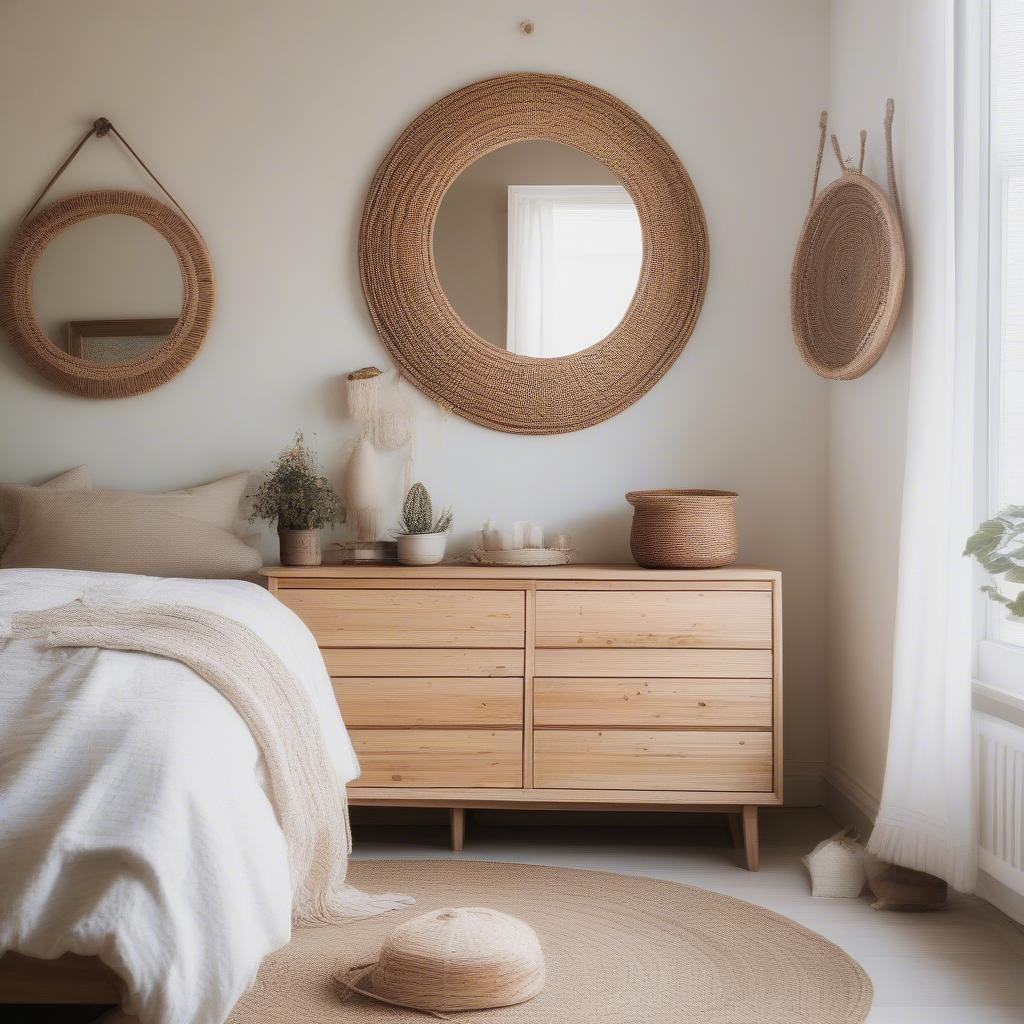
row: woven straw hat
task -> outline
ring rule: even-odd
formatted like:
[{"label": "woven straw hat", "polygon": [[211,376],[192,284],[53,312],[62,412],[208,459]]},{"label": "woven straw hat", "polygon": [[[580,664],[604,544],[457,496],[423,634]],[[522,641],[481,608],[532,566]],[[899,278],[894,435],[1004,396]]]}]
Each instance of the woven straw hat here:
[{"label": "woven straw hat", "polygon": [[811,205],[798,242],[791,275],[791,320],[794,337],[804,362],[822,378],[845,381],[861,376],[876,363],[886,348],[900,311],[905,275],[905,255],[892,154],[891,128],[894,108],[892,99],[888,100],[885,125],[890,200],[880,186],[863,174],[866,132],[860,132],[860,164],[855,168],[845,163],[835,134],[831,141],[843,175],[817,195],[817,186],[826,134],[827,113],[822,111],[819,146]]},{"label": "woven straw hat", "polygon": [[442,908],[419,916],[395,928],[385,940],[378,962],[356,968],[346,976],[337,978],[344,989],[392,1005],[432,1012],[473,1010],[509,1006],[530,1000],[543,989],[545,980],[544,958],[536,933],[524,922],[503,912],[481,907]]}]

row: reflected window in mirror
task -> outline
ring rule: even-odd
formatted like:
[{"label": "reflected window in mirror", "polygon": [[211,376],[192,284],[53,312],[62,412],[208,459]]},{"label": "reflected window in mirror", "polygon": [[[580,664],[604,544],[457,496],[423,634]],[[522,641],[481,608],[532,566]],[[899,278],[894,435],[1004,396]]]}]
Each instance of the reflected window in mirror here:
[{"label": "reflected window in mirror", "polygon": [[602,340],[623,319],[636,291],[643,255],[642,231],[635,205],[619,178],[599,160],[570,146],[544,139],[508,144],[477,159],[456,178],[443,198],[433,228],[434,265],[449,302],[465,324],[489,344],[522,355],[551,358],[579,352]]},{"label": "reflected window in mirror", "polygon": [[508,190],[508,294],[506,344],[509,351],[523,355],[548,358],[576,353],[606,336],[621,320],[636,290],[643,254],[642,233],[635,205],[624,187],[614,185],[512,186]]}]

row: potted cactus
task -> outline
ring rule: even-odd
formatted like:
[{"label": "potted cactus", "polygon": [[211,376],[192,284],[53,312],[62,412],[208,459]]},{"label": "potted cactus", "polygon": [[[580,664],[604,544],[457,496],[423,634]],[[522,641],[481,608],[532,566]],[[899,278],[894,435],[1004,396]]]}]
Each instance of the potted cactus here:
[{"label": "potted cactus", "polygon": [[406,565],[432,565],[440,562],[444,559],[447,535],[452,526],[453,518],[452,511],[446,507],[435,519],[430,494],[422,483],[416,482],[409,490],[404,500],[402,513],[396,533],[398,561]]}]

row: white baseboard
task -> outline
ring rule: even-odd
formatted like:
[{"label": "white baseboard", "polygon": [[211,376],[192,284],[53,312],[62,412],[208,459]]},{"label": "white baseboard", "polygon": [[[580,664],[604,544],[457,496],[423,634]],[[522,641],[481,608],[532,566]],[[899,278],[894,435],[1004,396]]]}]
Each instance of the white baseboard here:
[{"label": "white baseboard", "polygon": [[1024,925],[1024,897],[1019,892],[1000,881],[984,870],[979,870],[975,893],[992,904],[998,909],[1018,923]]},{"label": "white baseboard", "polygon": [[869,836],[878,813],[879,799],[843,770],[833,765],[826,765],[824,773],[824,795],[823,804],[835,820],[842,825],[853,827],[865,839]]}]

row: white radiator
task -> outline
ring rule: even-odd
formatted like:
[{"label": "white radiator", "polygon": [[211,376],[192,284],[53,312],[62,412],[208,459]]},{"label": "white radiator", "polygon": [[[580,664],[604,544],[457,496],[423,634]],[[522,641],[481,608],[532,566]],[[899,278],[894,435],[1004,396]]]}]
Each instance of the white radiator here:
[{"label": "white radiator", "polygon": [[1024,897],[1024,728],[983,713],[974,712],[974,721],[980,837],[979,866],[992,877]]}]

